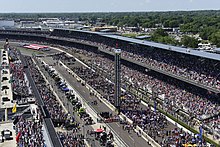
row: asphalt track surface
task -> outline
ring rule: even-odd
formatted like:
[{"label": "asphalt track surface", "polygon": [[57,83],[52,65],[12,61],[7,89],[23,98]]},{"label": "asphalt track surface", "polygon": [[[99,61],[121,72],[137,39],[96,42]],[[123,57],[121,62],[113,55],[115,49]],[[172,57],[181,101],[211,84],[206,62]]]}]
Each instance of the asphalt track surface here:
[{"label": "asphalt track surface", "polygon": [[50,76],[46,70],[45,72],[45,70],[42,66],[38,64],[39,67],[44,76],[48,79],[47,80],[53,88],[54,92],[56,93],[66,109],[68,110],[69,114],[74,115],[75,118],[78,123],[80,123],[81,130],[80,131],[81,134],[85,135],[85,137],[90,145],[92,145],[92,147],[101,147],[101,146],[98,140],[95,140],[95,136],[93,134],[92,136],[87,134],[87,130],[93,130],[92,126],[88,125],[83,125],[84,123],[82,119],[80,119],[80,118],[77,114],[73,109],[73,106],[66,97],[66,96],[57,86],[54,79],[51,77]]},{"label": "asphalt track surface", "polygon": [[[51,140],[54,146],[55,147],[62,147],[62,145],[58,137],[51,119],[49,118],[45,118],[44,121],[45,124],[49,134]],[[9,43],[14,47],[18,47],[22,55],[23,56],[32,56],[32,53],[34,53],[37,55],[45,55],[52,54],[60,52],[60,51],[55,50],[51,49],[50,51],[45,51],[42,53],[30,49],[26,49],[18,46],[18,43]],[[31,87],[36,87],[34,88],[33,89],[33,93],[36,97],[36,101],[37,101],[39,105],[43,106],[44,104],[38,91],[31,75],[30,76],[30,71],[27,67],[24,71],[26,72],[28,80],[29,80]],[[87,137],[88,142],[91,146],[92,147],[101,147],[101,146],[97,140],[95,140],[95,136],[88,136],[87,134],[86,139]],[[72,104],[70,106],[68,101],[66,101],[68,105],[63,104],[68,110],[69,106],[71,108],[69,110],[71,114],[74,114],[78,122],[81,124],[81,128],[83,123],[82,120],[76,115],[75,115],[73,110],[72,107],[73,107]],[[85,132],[87,132],[87,130],[92,130],[94,129],[90,126],[84,126],[84,133]],[[59,98],[63,97],[66,95],[62,95],[61,92],[55,90],[56,93],[58,94]],[[26,63],[25,59],[22,57],[22,59],[21,59],[23,63]],[[42,71],[45,76],[47,75],[47,73],[43,71]],[[51,85],[52,82],[53,83],[53,79],[49,81]],[[59,90],[57,87],[53,87],[56,89]],[[60,100],[65,101],[65,99],[62,99]],[[0,43],[1,44],[2,44],[1,40]],[[47,80],[49,79],[48,77]],[[83,133],[83,130],[81,130],[82,131]]]},{"label": "asphalt track surface", "polygon": [[[165,127],[164,130],[168,130],[169,131],[178,127],[172,123],[168,121],[168,126]],[[89,57],[87,57],[81,54],[76,54],[78,55],[74,54],[74,56],[80,57],[81,59],[86,60],[91,60],[91,58]],[[82,66],[84,66],[82,64],[76,61],[75,64],[69,65],[67,65],[70,69],[75,66],[79,66],[77,67]],[[156,136],[156,142],[158,142],[158,143],[162,141],[162,137]],[[140,103],[140,106],[143,110],[147,107],[145,105],[141,104]]]},{"label": "asphalt track surface", "polygon": [[[43,119],[48,132],[52,143],[54,147],[62,147],[62,145],[58,136],[56,132],[55,131],[54,126],[50,118],[45,118]],[[30,85],[32,88],[34,97],[36,98],[36,102],[37,100],[39,107],[44,106],[44,103],[38,90],[30,73],[30,69],[27,67],[28,68],[24,68],[24,72],[25,72],[28,79],[30,83]],[[26,61],[22,54],[20,54],[21,56],[21,60],[24,66],[28,66],[27,65]]]},{"label": "asphalt track surface", "polygon": [[[132,132],[130,134],[126,131],[122,129],[122,125],[121,125],[118,123],[112,123],[110,124],[109,124],[112,129],[116,131],[118,135],[122,138],[123,142],[124,140],[128,146],[135,146],[146,147],[151,146],[147,144],[147,142],[142,138],[137,136],[136,133]],[[78,83],[76,79],[66,71],[63,67],[57,66],[55,67],[58,71],[71,85],[73,87],[85,98],[88,103],[90,103],[96,99],[98,100],[96,97],[92,96],[90,96],[88,89],[81,85],[81,83]],[[93,107],[98,113],[107,111],[112,112],[112,110],[102,103],[100,103],[96,106],[93,106]],[[52,64],[55,62],[48,58],[44,58],[48,64]],[[60,52],[58,51],[52,50],[44,53],[49,54],[56,52]],[[174,125],[170,124],[167,128],[174,128]],[[68,102],[68,100],[62,99],[63,102],[67,104]],[[78,62],[77,62],[75,63],[81,66],[83,66]],[[25,53],[27,51],[23,50],[22,49],[22,53]],[[66,106],[64,107],[67,107],[72,106],[70,105]],[[143,107],[146,107],[142,105],[141,107],[145,108]],[[29,51],[28,54],[30,54],[31,55]]]},{"label": "asphalt track surface", "polygon": [[[64,77],[66,81],[68,81],[71,86],[75,88],[78,93],[80,93],[82,97],[86,99],[87,102],[91,104],[94,100],[96,100],[98,101],[98,105],[92,105],[92,106],[98,113],[105,112],[112,112],[113,116],[117,114],[114,112],[107,106],[103,103],[99,102],[98,98],[90,95],[90,91],[84,86],[79,82],[71,75],[67,72],[65,68],[59,65],[53,67],[60,73],[62,77]],[[129,147],[151,147],[147,143],[142,137],[138,137],[136,133],[132,131],[129,133],[123,129],[121,124],[118,122],[114,122],[108,124],[112,130],[114,130]],[[53,64],[52,58],[44,58],[44,62],[45,60],[47,64]]]}]

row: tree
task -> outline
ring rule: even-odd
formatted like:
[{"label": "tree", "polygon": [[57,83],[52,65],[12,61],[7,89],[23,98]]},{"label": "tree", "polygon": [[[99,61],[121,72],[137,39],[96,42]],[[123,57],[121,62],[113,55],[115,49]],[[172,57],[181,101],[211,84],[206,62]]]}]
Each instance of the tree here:
[{"label": "tree", "polygon": [[158,28],[153,34],[153,36],[156,36],[154,37],[159,36],[164,36],[162,37],[168,36],[168,33],[161,28]]},{"label": "tree", "polygon": [[184,35],[181,41],[181,42],[184,46],[194,48],[198,48],[198,44],[199,42],[196,38],[187,36],[185,34],[185,37]]},{"label": "tree", "polygon": [[205,27],[205,28],[201,30],[200,35],[201,38],[205,40],[209,40],[207,39],[217,30],[213,27]]},{"label": "tree", "polygon": [[220,31],[216,32],[212,33],[212,34],[209,39],[210,39],[210,41],[218,47],[220,47]]},{"label": "tree", "polygon": [[178,43],[175,39],[169,36],[168,33],[161,28],[160,28],[156,30],[151,37],[151,40],[157,42],[158,42],[166,44],[177,45]]}]

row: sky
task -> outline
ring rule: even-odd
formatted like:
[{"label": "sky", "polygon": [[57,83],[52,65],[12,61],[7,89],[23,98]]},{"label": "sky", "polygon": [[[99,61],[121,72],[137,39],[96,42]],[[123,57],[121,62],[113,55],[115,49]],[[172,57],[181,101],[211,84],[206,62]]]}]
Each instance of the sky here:
[{"label": "sky", "polygon": [[149,11],[171,11],[182,10],[186,11],[193,10],[220,10],[220,0],[0,0],[0,13],[16,13],[23,12],[27,13],[32,12],[43,12],[41,13],[48,12],[118,12]]}]

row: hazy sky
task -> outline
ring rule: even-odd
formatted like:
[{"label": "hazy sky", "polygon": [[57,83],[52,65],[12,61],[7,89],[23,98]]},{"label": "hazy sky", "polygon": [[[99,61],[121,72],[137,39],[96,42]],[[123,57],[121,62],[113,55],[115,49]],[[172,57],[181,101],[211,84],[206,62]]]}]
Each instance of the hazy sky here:
[{"label": "hazy sky", "polygon": [[120,11],[118,12],[125,11],[157,11],[180,10],[208,10],[212,9],[216,10],[220,10],[220,0],[0,0],[0,12],[8,13],[9,12],[111,12]]}]

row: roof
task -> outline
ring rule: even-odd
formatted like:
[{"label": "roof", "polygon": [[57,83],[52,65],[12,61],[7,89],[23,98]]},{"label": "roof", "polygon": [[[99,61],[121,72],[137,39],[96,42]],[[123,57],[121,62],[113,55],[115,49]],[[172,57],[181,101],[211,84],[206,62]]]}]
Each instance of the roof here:
[{"label": "roof", "polygon": [[188,54],[190,55],[197,56],[205,58],[212,59],[220,61],[220,55],[218,54],[211,53],[202,51],[195,50],[190,48],[185,48],[176,46],[168,45],[160,43],[153,42],[149,41],[145,41],[132,38],[125,37],[116,35],[101,35],[107,37],[121,40],[134,43],[148,46],[162,49],[167,50],[174,51],[180,53]]},{"label": "roof", "polygon": [[95,32],[83,30],[69,29],[61,28],[57,28],[53,30],[67,30],[71,31],[84,33],[95,34],[100,35],[111,34],[111,31],[110,33],[108,32],[109,33],[101,32]]},{"label": "roof", "polygon": [[220,52],[220,48],[215,48],[214,51]]},{"label": "roof", "polygon": [[138,39],[142,39],[151,38],[151,36],[147,35],[144,35],[140,36],[135,37]]},{"label": "roof", "polygon": [[186,48],[170,45],[159,43],[154,42],[150,41],[141,40],[132,38],[125,37],[113,34],[114,33],[112,33],[94,32],[81,30],[67,29],[53,29],[56,30],[68,30],[78,32],[82,32],[86,33],[95,34],[106,37],[110,38],[117,39],[129,42],[143,45],[157,48],[167,50],[176,52],[191,55],[201,57],[209,59],[211,59],[215,60],[220,61],[220,54],[211,53],[197,50],[195,50],[191,48]]}]

